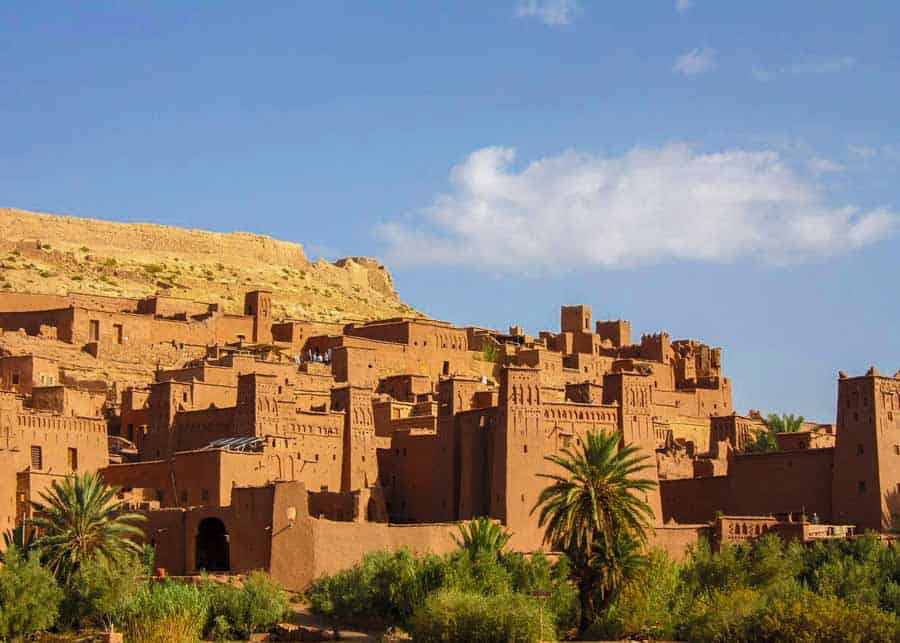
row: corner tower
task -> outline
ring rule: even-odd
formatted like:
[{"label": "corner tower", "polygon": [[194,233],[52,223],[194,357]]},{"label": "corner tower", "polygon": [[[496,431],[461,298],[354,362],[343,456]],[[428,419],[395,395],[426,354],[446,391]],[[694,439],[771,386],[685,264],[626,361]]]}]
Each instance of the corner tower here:
[{"label": "corner tower", "polygon": [[873,366],[864,376],[852,378],[841,372],[838,382],[837,432],[835,448],[832,499],[832,522],[857,525],[861,529],[888,530],[900,522],[900,377],[882,377]]}]

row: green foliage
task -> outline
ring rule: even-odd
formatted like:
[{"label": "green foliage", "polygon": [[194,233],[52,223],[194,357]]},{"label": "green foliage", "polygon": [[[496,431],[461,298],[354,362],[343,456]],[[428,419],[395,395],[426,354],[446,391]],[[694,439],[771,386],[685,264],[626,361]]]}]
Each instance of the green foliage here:
[{"label": "green foliage", "polygon": [[[4,549],[5,552],[14,548],[18,553],[27,558],[33,551],[35,540],[34,535],[34,531],[21,524],[3,533]],[[5,561],[5,554],[0,551],[0,562]]]},{"label": "green foliage", "polygon": [[897,611],[900,588],[900,555],[896,546],[884,544],[871,534],[860,538],[822,542],[807,546],[787,544],[770,535],[750,545],[724,547],[716,554],[704,541],[693,547],[683,564],[671,561],[661,554],[653,554],[647,568],[629,580],[587,634],[593,638],[663,638],[697,641],[900,641]]},{"label": "green foliage", "polygon": [[500,556],[512,535],[498,523],[489,517],[478,517],[469,522],[459,526],[460,536],[454,538],[457,545],[473,559],[482,553]]},{"label": "green foliage", "polygon": [[71,575],[65,588],[65,597],[61,606],[61,623],[71,627],[83,627],[89,625],[107,627],[111,625],[122,626],[130,602],[141,587],[142,583],[138,576],[141,570],[137,556],[127,551],[109,559],[89,558]]},{"label": "green foliage", "polygon": [[452,591],[467,596],[478,596],[484,599],[497,596],[521,595],[533,598],[535,593],[542,593],[544,618],[547,624],[562,631],[570,630],[577,622],[579,613],[577,593],[568,581],[569,569],[565,559],[553,564],[541,554],[529,557],[519,553],[508,553],[498,556],[496,552],[480,549],[473,557],[465,549],[444,557],[430,555],[417,557],[407,551],[370,553],[356,566],[335,575],[318,579],[306,593],[314,613],[334,619],[373,618],[383,620],[386,624],[407,626],[412,618],[437,591]]},{"label": "green foliage", "polygon": [[198,640],[205,624],[208,611],[207,599],[203,592],[196,586],[166,580],[162,582],[149,582],[140,587],[129,602],[123,616],[123,628],[126,640],[144,643],[186,643]]},{"label": "green foliage", "polygon": [[702,596],[689,605],[682,617],[682,622],[676,630],[676,636],[682,640],[724,643],[734,642],[755,641],[754,625],[765,605],[765,598],[758,590],[741,587],[733,590],[715,590]]},{"label": "green foliage", "polygon": [[869,605],[858,605],[827,596],[822,596],[807,592],[799,599],[787,603],[771,602],[768,609],[761,615],[755,631],[756,640],[810,643],[825,641],[892,642],[900,640],[900,622],[895,615],[883,612]]},{"label": "green foliage", "polygon": [[663,551],[655,550],[649,554],[646,566],[637,574],[629,578],[613,602],[586,634],[587,639],[672,639],[678,623],[678,616],[684,612],[685,595],[681,591],[680,568]]},{"label": "green foliage", "polygon": [[534,598],[518,593],[511,593],[486,596],[478,593],[461,591],[457,589],[445,589],[432,594],[416,612],[410,622],[410,630],[415,640],[427,643],[433,641],[466,643],[476,641],[487,643],[528,642],[556,638],[552,626],[545,622],[542,633],[540,607]]},{"label": "green foliage", "polygon": [[780,415],[774,414],[769,414],[765,421],[768,428],[776,433],[795,432],[799,432],[805,420],[803,416],[796,416],[792,414],[784,414]]},{"label": "green foliage", "polygon": [[337,618],[373,617],[383,619],[392,623],[404,623],[418,606],[424,602],[426,596],[443,584],[447,571],[445,560],[435,556],[416,557],[407,550],[402,549],[396,552],[373,552],[366,555],[360,563],[334,575],[321,578],[314,582],[307,593],[313,611],[322,615]]},{"label": "green foliage", "polygon": [[240,587],[209,581],[200,586],[209,607],[204,628],[207,638],[248,638],[251,634],[270,630],[283,619],[289,608],[289,601],[287,593],[265,573],[257,571],[251,572]]},{"label": "green foliage", "polygon": [[64,585],[86,560],[95,558],[110,561],[127,552],[138,553],[140,549],[134,539],[143,536],[142,532],[134,523],[145,520],[144,515],[125,512],[123,501],[116,500],[118,489],[105,484],[97,473],[86,473],[53,481],[50,490],[41,493],[40,501],[32,502],[35,517],[32,522],[33,526],[41,535],[35,544],[43,559]]},{"label": "green foliage", "polygon": [[56,620],[62,593],[53,575],[40,565],[38,558],[34,555],[24,557],[14,545],[5,552],[3,565],[0,569],[0,639],[5,640],[15,639],[32,635],[50,628]]},{"label": "green foliage", "polygon": [[483,346],[480,352],[480,357],[482,361],[491,362],[500,362],[500,349],[498,345],[486,342]]},{"label": "green foliage", "polygon": [[149,544],[144,544],[140,551],[140,563],[143,574],[148,577],[153,576],[155,570],[156,554],[155,548]]}]

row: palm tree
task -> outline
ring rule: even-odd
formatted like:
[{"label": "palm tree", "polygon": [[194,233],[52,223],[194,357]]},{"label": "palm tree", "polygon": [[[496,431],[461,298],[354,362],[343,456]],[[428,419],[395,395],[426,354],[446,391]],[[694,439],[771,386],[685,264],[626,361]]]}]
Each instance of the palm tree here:
[{"label": "palm tree", "polygon": [[784,414],[780,415],[774,414],[769,414],[766,419],[765,422],[769,430],[775,433],[799,432],[804,422],[804,417],[791,414]]},{"label": "palm tree", "polygon": [[600,593],[601,605],[607,605],[630,578],[634,578],[649,565],[649,559],[643,554],[641,544],[629,534],[624,532],[619,532],[609,547],[601,546],[596,546],[589,563],[598,581],[597,589]]},{"label": "palm tree", "polygon": [[32,524],[38,535],[35,545],[48,566],[61,581],[67,581],[83,562],[92,558],[109,561],[126,552],[140,552],[140,547],[134,539],[142,536],[143,532],[135,523],[145,520],[144,515],[126,512],[124,502],[117,499],[118,488],[106,485],[97,473],[86,473],[53,482],[50,490],[41,494],[41,501],[31,502],[34,513]]},{"label": "palm tree", "polygon": [[796,416],[792,414],[769,414],[764,422],[765,424],[765,429],[757,433],[755,440],[747,444],[745,448],[746,452],[757,453],[774,452],[780,450],[776,436],[779,433],[786,433],[799,432],[802,428],[803,424],[805,420],[803,416]]},{"label": "palm tree", "polygon": [[[3,533],[4,548],[4,552],[8,551],[13,547],[26,559],[34,548],[34,531],[28,528],[24,525],[19,525]],[[0,553],[0,562],[4,561],[4,555]]]},{"label": "palm tree", "polygon": [[[619,449],[619,435],[614,433],[589,433],[578,451],[563,449],[562,455],[553,455],[545,458],[563,470],[559,473],[537,474],[552,481],[541,493],[532,512],[540,508],[539,525],[545,529],[544,543],[567,554],[571,560],[582,603],[581,626],[584,631],[596,617],[595,590],[601,589],[601,599],[608,598],[614,591],[612,584],[619,576],[610,569],[604,568],[615,555],[624,551],[620,538],[627,536],[639,546],[646,543],[653,518],[653,510],[643,498],[656,486],[655,481],[638,477],[640,472],[655,465],[646,462],[649,456],[639,456],[636,447],[630,446]],[[601,586],[605,581],[608,587],[604,592]]]},{"label": "palm tree", "polygon": [[500,556],[511,537],[510,533],[493,520],[487,517],[478,517],[468,523],[459,526],[460,537],[453,536],[458,546],[467,553],[473,561],[482,553],[492,553],[496,556]]}]

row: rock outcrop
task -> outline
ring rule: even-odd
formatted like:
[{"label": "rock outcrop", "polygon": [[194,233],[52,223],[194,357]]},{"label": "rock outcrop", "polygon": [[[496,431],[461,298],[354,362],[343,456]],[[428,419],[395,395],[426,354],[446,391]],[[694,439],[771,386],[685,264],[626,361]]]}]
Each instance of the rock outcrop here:
[{"label": "rock outcrop", "polygon": [[309,262],[300,244],[244,232],[221,233],[152,224],[115,222],[0,208],[0,289],[56,294],[72,292],[131,297],[139,297],[158,293],[224,305],[226,312],[241,312],[243,293],[250,288],[270,289],[279,307],[275,316],[326,321],[353,321],[402,315],[421,315],[400,301],[389,272],[378,260],[364,257],[348,257],[332,263],[322,260]]}]

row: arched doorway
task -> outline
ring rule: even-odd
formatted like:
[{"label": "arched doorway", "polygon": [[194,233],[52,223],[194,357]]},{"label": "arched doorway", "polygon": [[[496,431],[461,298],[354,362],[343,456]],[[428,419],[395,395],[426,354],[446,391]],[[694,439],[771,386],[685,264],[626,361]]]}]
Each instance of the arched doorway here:
[{"label": "arched doorway", "polygon": [[223,522],[219,518],[210,517],[202,520],[199,525],[196,540],[196,569],[216,572],[229,571],[230,567],[229,554],[229,538]]}]

